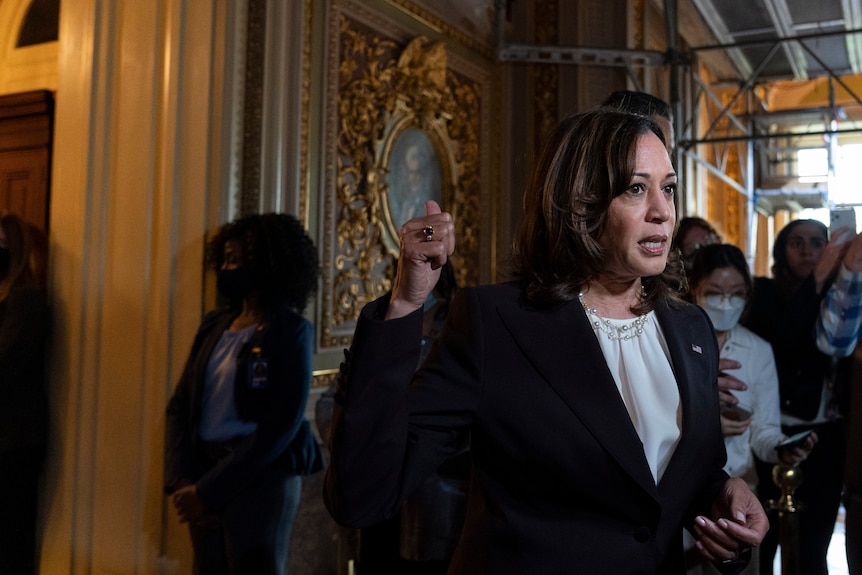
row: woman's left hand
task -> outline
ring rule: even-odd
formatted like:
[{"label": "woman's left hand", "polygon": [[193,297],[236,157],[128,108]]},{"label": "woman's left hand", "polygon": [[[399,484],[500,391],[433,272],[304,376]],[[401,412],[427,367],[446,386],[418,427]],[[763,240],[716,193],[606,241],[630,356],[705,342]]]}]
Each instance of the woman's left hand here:
[{"label": "woman's left hand", "polygon": [[694,528],[697,539],[696,546],[703,556],[711,562],[731,561],[737,559],[740,553],[749,548],[759,545],[769,528],[769,522],[759,501],[745,482],[739,478],[730,478],[723,487],[712,507],[712,518],[701,516],[696,517]]}]

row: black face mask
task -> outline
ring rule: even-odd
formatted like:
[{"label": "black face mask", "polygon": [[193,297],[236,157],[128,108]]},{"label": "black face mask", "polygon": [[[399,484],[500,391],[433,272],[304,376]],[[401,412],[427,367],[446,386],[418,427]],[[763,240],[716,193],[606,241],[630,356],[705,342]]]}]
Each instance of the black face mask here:
[{"label": "black face mask", "polygon": [[219,269],[217,276],[217,288],[220,293],[232,301],[236,302],[245,298],[252,292],[253,286],[252,277],[250,271],[246,268],[240,267],[233,269]]},{"label": "black face mask", "polygon": [[6,276],[8,272],[10,264],[10,249],[7,247],[0,247],[0,279]]}]

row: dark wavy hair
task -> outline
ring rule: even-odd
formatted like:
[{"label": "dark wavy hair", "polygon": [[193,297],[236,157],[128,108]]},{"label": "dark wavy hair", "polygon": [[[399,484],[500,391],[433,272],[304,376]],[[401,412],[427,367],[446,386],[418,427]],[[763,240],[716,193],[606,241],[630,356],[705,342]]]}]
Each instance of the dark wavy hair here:
[{"label": "dark wavy hair", "polygon": [[677,229],[672,244],[672,249],[677,250],[682,250],[681,244],[683,239],[685,238],[689,231],[696,229],[702,229],[715,237],[715,242],[722,242],[721,236],[713,226],[706,220],[700,217],[688,216],[680,219],[677,225]]},{"label": "dark wavy hair", "polygon": [[[635,169],[638,138],[651,131],[665,144],[661,128],[648,117],[606,108],[598,108],[563,120],[553,129],[539,158],[524,197],[524,219],[514,247],[514,274],[524,283],[526,298],[536,306],[550,307],[576,299],[582,287],[605,271],[607,259],[599,241],[606,228],[609,207],[612,200],[623,193],[630,184]],[[643,304],[632,310],[639,313],[653,309],[664,300],[681,301],[682,270],[678,254],[670,251],[665,271],[658,276],[643,278],[645,293]]]},{"label": "dark wavy hair", "polygon": [[286,306],[301,312],[317,289],[320,270],[318,254],[313,242],[298,219],[291,215],[282,213],[248,215],[223,225],[207,245],[207,267],[218,270],[224,262],[224,246],[230,239],[241,242],[244,266],[250,268],[255,292],[261,306],[266,310]]},{"label": "dark wavy hair", "polygon": [[[738,247],[731,244],[722,243],[707,245],[697,250],[694,255],[691,271],[688,277],[689,285],[692,291],[716,270],[729,267],[735,269],[742,275],[745,286],[746,296],[746,306],[742,313],[744,317],[750,303],[753,287],[753,280],[744,254]],[[688,299],[694,303],[695,297],[689,292]]]}]

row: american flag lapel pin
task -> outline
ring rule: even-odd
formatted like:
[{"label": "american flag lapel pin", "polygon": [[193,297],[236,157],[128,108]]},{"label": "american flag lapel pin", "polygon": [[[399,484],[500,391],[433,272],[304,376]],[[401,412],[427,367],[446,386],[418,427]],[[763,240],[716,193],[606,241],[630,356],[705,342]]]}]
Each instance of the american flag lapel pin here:
[{"label": "american flag lapel pin", "polygon": [[702,350],[701,346],[694,344],[692,344],[691,347],[692,351],[693,351],[699,354],[702,354]]}]

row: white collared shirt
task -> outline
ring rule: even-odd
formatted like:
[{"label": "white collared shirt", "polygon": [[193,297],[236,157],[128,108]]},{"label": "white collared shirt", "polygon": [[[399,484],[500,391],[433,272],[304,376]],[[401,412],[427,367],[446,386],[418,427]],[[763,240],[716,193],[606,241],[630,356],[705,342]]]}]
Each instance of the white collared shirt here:
[{"label": "white collared shirt", "polygon": [[753,412],[751,424],[742,434],[724,438],[727,454],[726,472],[732,477],[741,477],[753,488],[757,483],[753,453],[766,462],[774,463],[778,461],[775,446],[784,439],[781,423],[778,377],[773,354],[770,344],[743,326],[737,325],[731,329],[725,342],[720,351],[720,358],[737,360],[742,367],[727,372],[748,385],[745,391],[733,391],[734,396],[742,403],[751,407]]}]

